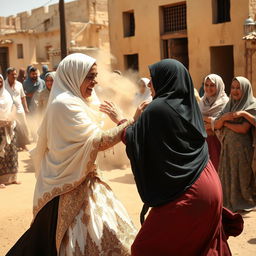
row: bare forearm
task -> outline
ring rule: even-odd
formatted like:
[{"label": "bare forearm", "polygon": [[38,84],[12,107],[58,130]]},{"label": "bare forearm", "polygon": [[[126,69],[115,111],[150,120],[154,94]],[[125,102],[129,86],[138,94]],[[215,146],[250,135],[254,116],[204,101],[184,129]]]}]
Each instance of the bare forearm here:
[{"label": "bare forearm", "polygon": [[221,129],[223,127],[224,123],[222,119],[221,118],[219,119],[214,121],[214,129]]},{"label": "bare forearm", "polygon": [[247,120],[254,126],[256,126],[256,120],[255,116],[254,116],[249,113],[245,111],[243,111],[242,116]]},{"label": "bare forearm", "polygon": [[23,97],[21,98],[22,102],[25,112],[29,112],[26,100],[26,97]]},{"label": "bare forearm", "polygon": [[251,126],[250,124],[246,122],[241,124],[235,124],[226,122],[225,121],[224,126],[233,131],[237,133],[239,133],[244,134],[248,132]]}]

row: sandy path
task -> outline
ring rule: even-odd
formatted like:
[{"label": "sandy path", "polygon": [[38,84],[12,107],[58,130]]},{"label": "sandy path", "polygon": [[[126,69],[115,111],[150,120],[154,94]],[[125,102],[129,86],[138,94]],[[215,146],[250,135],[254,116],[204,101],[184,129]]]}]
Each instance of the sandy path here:
[{"label": "sandy path", "polygon": [[[21,185],[12,185],[0,190],[0,200],[1,204],[0,211],[0,256],[4,255],[29,226],[32,218],[32,200],[35,181],[33,170],[27,151],[19,153],[20,170],[19,179],[22,183]],[[139,213],[142,205],[138,196],[137,192],[130,169],[121,170],[117,170],[107,171],[103,172],[103,176],[108,182],[117,196],[123,203],[127,209],[136,226],[139,228]],[[244,216],[245,226],[243,234],[236,238],[230,238],[229,243],[234,256],[256,256],[256,212],[252,212]]]}]

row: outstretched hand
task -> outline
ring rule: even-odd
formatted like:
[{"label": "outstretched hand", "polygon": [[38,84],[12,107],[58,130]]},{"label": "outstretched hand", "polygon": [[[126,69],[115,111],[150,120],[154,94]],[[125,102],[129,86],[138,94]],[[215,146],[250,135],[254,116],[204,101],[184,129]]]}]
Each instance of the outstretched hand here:
[{"label": "outstretched hand", "polygon": [[144,111],[146,107],[150,104],[151,100],[147,100],[147,101],[142,102],[138,107],[134,115],[134,121],[137,121],[142,112]]},{"label": "outstretched hand", "polygon": [[101,112],[102,112],[108,115],[113,122],[117,124],[123,119],[124,119],[121,110],[112,102],[110,102],[105,100],[104,103],[101,104],[99,108]]}]

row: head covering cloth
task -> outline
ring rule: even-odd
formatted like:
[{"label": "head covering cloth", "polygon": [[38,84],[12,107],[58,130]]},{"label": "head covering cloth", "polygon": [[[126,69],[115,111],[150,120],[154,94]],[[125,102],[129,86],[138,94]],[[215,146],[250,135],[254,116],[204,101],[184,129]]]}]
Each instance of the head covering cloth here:
[{"label": "head covering cloth", "polygon": [[219,114],[223,109],[227,103],[229,99],[225,92],[225,86],[223,81],[221,77],[215,74],[211,74],[207,76],[206,76],[204,81],[204,85],[206,82],[208,78],[212,83],[214,83],[216,87],[216,93],[213,97],[208,97],[205,92],[204,95],[200,101],[199,103],[199,107],[203,115],[203,116],[216,117],[219,115]]},{"label": "head covering cloth", "polygon": [[130,160],[136,183],[142,201],[147,205],[153,207],[167,203],[177,198],[194,183],[208,162],[208,150],[206,140],[206,134],[201,114],[198,105],[194,96],[194,89],[192,81],[188,71],[180,62],[172,59],[166,59],[149,66],[153,86],[156,93],[152,101],[144,111],[138,120],[134,125],[127,128],[126,133],[126,150]]}]

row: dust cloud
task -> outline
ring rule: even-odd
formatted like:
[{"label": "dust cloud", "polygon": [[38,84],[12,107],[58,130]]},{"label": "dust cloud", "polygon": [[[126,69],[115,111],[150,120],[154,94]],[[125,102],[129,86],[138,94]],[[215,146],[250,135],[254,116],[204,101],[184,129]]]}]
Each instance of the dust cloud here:
[{"label": "dust cloud", "polygon": [[[137,73],[130,71],[123,76],[113,72],[110,62],[111,58],[110,54],[100,50],[97,55],[91,56],[97,59],[96,60],[98,71],[97,84],[95,87],[95,92],[102,103],[105,100],[115,103],[123,113],[123,118],[132,118],[137,108],[133,103],[135,95],[138,89],[136,81],[137,82],[139,78]],[[97,161],[100,169],[103,170],[124,169],[130,166],[130,164],[125,152],[125,145],[121,142],[112,148],[99,153]],[[36,142],[38,135],[37,133],[43,118],[43,112],[38,112],[36,113],[30,113],[27,117],[27,121],[31,136],[32,142]],[[102,130],[106,130],[116,126],[106,114],[102,114],[104,126]],[[98,106],[94,106],[98,111]]]},{"label": "dust cloud", "polygon": [[[123,114],[123,118],[129,118],[133,117],[137,106],[134,105],[134,98],[138,88],[136,83],[139,77],[137,73],[130,71],[124,75],[115,74],[111,68],[110,61],[111,57],[108,53],[101,51],[95,56],[98,69],[98,76],[97,80],[98,84],[96,86],[95,91],[101,102],[104,102],[104,100],[110,101],[114,103],[119,107]],[[125,151],[125,145],[121,142],[112,148],[103,152],[99,153],[98,160],[99,168],[103,170],[119,169],[123,169],[129,167],[130,165],[129,159],[127,157]],[[110,129],[116,125],[111,121],[109,117],[105,115],[104,121],[104,125],[103,129]]]}]

